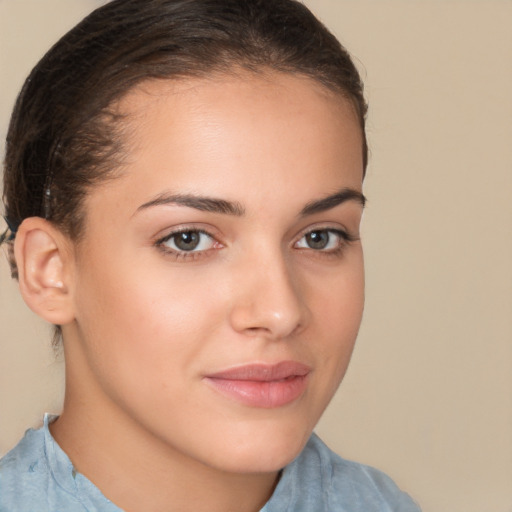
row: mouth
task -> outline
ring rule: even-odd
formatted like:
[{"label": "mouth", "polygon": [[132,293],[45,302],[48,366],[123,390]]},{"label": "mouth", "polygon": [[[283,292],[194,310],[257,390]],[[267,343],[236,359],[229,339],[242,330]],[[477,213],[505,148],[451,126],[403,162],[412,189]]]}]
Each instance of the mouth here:
[{"label": "mouth", "polygon": [[307,387],[308,376],[311,371],[310,367],[304,364],[292,361],[283,361],[274,365],[262,364],[252,364],[240,366],[221,371],[204,377],[206,383],[226,397],[248,406],[267,409],[281,407],[293,402],[303,395]]}]

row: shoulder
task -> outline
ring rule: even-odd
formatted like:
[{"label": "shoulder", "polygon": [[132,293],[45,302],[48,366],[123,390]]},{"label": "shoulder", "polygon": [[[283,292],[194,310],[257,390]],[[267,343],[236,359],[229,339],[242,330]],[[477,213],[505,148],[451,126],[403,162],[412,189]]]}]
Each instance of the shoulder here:
[{"label": "shoulder", "polygon": [[342,458],[331,450],[314,434],[306,447],[305,459],[314,460],[323,468],[323,478],[329,489],[329,495],[334,503],[360,504],[366,512],[373,509],[381,511],[388,510],[404,512],[416,512],[420,509],[407,494],[401,491],[391,478],[382,472],[372,467]]},{"label": "shoulder", "polygon": [[36,430],[28,429],[20,442],[0,460],[0,512],[32,512],[36,511],[41,512],[58,510],[62,504],[65,510],[85,510],[80,506],[80,502],[63,490],[55,478],[47,452],[48,444],[45,439],[46,427]]},{"label": "shoulder", "polygon": [[44,434],[42,430],[32,430],[27,431],[20,442],[0,460],[0,512],[18,509],[23,496],[34,496],[39,494],[39,489],[43,488],[48,475],[48,469],[44,449]]},{"label": "shoulder", "polygon": [[[419,508],[410,497],[399,489],[392,479],[377,469],[342,458],[330,450],[314,433],[298,458],[284,470],[281,481],[276,489],[276,494],[280,494],[280,505],[274,510],[287,510],[297,512],[304,512],[312,510],[330,512],[420,512]],[[272,512],[275,508],[269,507],[267,512]]]},{"label": "shoulder", "polygon": [[42,429],[36,430],[31,429],[26,431],[25,435],[19,443],[0,460],[0,477],[3,484],[14,482],[23,474],[31,474],[36,472],[40,463],[45,461],[44,448],[44,435]]},{"label": "shoulder", "polygon": [[104,512],[122,512],[117,506],[105,498],[99,489],[83,475],[76,471],[70,459],[54,440],[48,426],[55,417],[45,414],[43,428],[36,430],[28,430],[18,445],[0,460],[0,512],[53,512],[57,511],[78,512],[97,510]]}]

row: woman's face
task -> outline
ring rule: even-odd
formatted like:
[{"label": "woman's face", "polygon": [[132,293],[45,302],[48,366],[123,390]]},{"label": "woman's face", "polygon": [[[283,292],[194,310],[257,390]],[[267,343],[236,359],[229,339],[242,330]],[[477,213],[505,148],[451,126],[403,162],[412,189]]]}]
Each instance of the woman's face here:
[{"label": "woman's face", "polygon": [[94,188],[86,200],[86,227],[84,240],[76,247],[73,292],[75,322],[64,327],[69,387],[83,396],[83,408],[100,406],[104,424],[115,418],[116,426],[135,424],[174,453],[218,469],[237,472],[274,471],[286,465],[302,448],[346,372],[363,310],[363,254],[358,236],[362,209],[362,149],[359,123],[350,103],[308,79],[281,74],[243,76],[148,83],[129,94],[119,107],[127,116],[128,151],[121,177]]}]

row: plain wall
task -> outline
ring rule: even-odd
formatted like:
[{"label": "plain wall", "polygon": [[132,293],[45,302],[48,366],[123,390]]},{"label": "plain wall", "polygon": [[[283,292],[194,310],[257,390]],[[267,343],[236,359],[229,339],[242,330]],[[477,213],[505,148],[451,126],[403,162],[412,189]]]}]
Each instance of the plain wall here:
[{"label": "plain wall", "polygon": [[[512,512],[512,1],[502,0],[308,0],[308,4],[352,51],[364,76],[370,107],[368,128],[371,156],[365,192],[369,199],[363,228],[367,273],[367,295],[365,317],[349,372],[340,390],[317,429],[320,434],[341,455],[382,468],[419,502],[425,512]],[[58,412],[62,398],[63,377],[62,364],[50,348],[50,329],[32,315],[22,302],[9,276],[5,257],[0,260],[0,454],[8,450],[29,426],[39,426],[44,411]],[[100,2],[96,0],[0,0],[0,136],[4,140],[9,116],[18,90],[30,69],[55,40]]]}]

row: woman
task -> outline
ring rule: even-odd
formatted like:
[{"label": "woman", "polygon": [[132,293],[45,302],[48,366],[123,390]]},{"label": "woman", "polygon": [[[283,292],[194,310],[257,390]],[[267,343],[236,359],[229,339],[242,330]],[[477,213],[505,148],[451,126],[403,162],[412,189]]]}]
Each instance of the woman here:
[{"label": "woman", "polygon": [[301,3],[289,0],[116,0],[97,10],[60,40],[34,69],[20,94],[9,129],[4,182],[4,197],[11,267],[27,305],[56,328],[56,340],[62,339],[66,363],[66,391],[63,411],[58,418],[46,416],[44,428],[30,432],[2,461],[0,510],[76,510],[343,511],[418,510],[412,500],[379,471],[343,460],[333,453],[311,432],[345,374],[360,323],[363,305],[363,264],[359,225],[365,200],[362,188],[367,152],[364,124],[366,109],[360,78],[346,51]]}]

